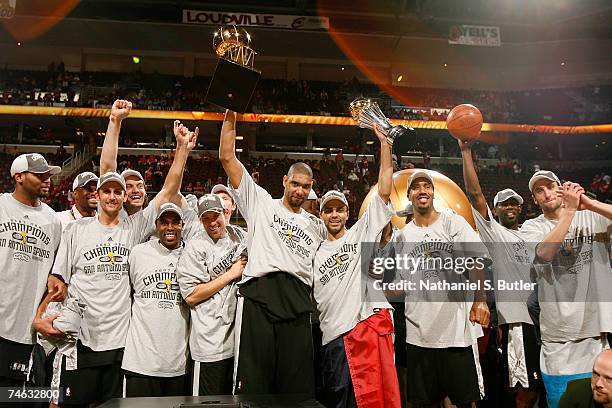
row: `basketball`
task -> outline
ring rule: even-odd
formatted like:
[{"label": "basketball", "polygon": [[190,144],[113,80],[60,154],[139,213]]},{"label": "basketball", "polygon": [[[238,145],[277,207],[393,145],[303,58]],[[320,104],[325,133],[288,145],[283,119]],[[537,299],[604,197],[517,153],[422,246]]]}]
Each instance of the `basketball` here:
[{"label": "basketball", "polygon": [[478,108],[470,104],[462,104],[453,108],[450,112],[446,120],[448,129],[452,136],[459,140],[468,141],[473,140],[479,137],[481,128],[483,123],[483,118],[481,113]]}]

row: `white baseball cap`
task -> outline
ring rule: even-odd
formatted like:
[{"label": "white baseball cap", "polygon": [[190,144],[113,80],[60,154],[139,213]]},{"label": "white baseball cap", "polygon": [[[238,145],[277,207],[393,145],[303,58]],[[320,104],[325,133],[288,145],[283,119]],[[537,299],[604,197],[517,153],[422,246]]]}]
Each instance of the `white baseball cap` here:
[{"label": "white baseball cap", "polygon": [[38,153],[28,153],[17,156],[12,163],[10,170],[11,177],[18,173],[28,172],[40,174],[48,172],[52,175],[59,174],[62,169],[58,166],[50,166],[44,157]]},{"label": "white baseball cap", "polygon": [[414,181],[415,180],[419,178],[424,178],[430,181],[433,187],[434,185],[434,181],[432,177],[427,170],[418,170],[411,175],[408,181],[407,187],[409,191],[411,186]]},{"label": "white baseball cap", "polygon": [[326,193],[323,196],[321,200],[320,207],[320,211],[322,211],[327,203],[328,203],[333,200],[338,200],[342,202],[347,208],[349,207],[348,202],[344,194],[343,193],[336,190],[331,190]]},{"label": "white baseball cap", "polygon": [[72,191],[74,191],[78,188],[80,188],[85,187],[88,183],[93,182],[97,182],[99,178],[94,173],[90,172],[83,172],[76,176],[73,182],[72,189]]},{"label": "white baseball cap", "polygon": [[222,184],[217,184],[211,188],[211,194],[216,194],[221,192],[225,193],[231,197],[232,201],[235,201],[232,193],[228,188],[228,187]]},{"label": "white baseball cap", "polygon": [[183,212],[180,207],[179,208],[176,204],[169,202],[163,204],[159,207],[158,212],[156,219],[156,220],[160,218],[163,214],[169,212],[173,212],[177,214],[181,220],[184,220],[183,216]]},{"label": "white baseball cap", "polygon": [[496,194],[493,201],[494,206],[497,206],[498,203],[501,203],[506,201],[512,198],[516,199],[520,205],[522,205],[524,201],[522,197],[515,191],[513,189],[507,188],[496,193]]},{"label": "white baseball cap", "polygon": [[124,191],[127,190],[124,178],[118,173],[114,172],[108,172],[103,175],[98,179],[97,186],[97,190],[98,190],[105,184],[112,181],[118,183],[122,187]]},{"label": "white baseball cap", "polygon": [[536,172],[535,172],[531,178],[530,178],[528,186],[531,193],[533,189],[533,185],[538,181],[542,179],[548,179],[548,180],[556,182],[561,187],[561,183],[559,179],[552,171],[540,170]]},{"label": "white baseball cap", "polygon": [[144,179],[142,175],[139,171],[132,169],[125,169],[121,174],[121,175],[124,179],[124,180],[128,178],[126,177],[134,176],[138,178],[142,181],[144,182]]}]

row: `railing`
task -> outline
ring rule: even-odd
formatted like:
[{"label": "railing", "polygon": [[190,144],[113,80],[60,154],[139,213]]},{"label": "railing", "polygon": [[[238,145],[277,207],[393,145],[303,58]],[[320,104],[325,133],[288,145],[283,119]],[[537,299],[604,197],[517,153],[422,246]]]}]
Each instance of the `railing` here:
[{"label": "railing", "polygon": [[73,175],[86,161],[91,159],[95,153],[91,151],[90,147],[87,144],[82,151],[76,151],[71,158],[65,160],[62,164],[60,173],[52,176],[52,180],[53,184],[58,184],[59,180],[63,177],[69,177]]}]

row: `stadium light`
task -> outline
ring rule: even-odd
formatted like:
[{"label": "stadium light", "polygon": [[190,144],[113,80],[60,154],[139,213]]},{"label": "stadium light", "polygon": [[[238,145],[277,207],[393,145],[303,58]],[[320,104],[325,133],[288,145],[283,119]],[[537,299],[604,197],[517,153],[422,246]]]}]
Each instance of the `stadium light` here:
[{"label": "stadium light", "polygon": [[140,62],[140,58],[138,56],[134,56],[133,55],[132,60],[134,64],[139,64]]},{"label": "stadium light", "polygon": [[399,75],[398,76],[396,82],[401,82],[403,78],[403,75],[401,74]]},{"label": "stadium light", "polygon": [[234,139],[238,140],[242,140],[245,138],[242,136],[236,136],[236,138]]}]

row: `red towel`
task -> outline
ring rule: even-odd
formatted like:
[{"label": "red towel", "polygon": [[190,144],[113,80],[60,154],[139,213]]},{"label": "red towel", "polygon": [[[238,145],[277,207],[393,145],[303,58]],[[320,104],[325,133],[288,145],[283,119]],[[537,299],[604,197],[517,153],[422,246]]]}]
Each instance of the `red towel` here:
[{"label": "red towel", "polygon": [[394,332],[393,325],[389,310],[383,309],[355,326],[351,331],[344,336],[344,344],[358,408],[401,408],[401,402],[398,379],[394,362],[394,353],[392,336]]}]

